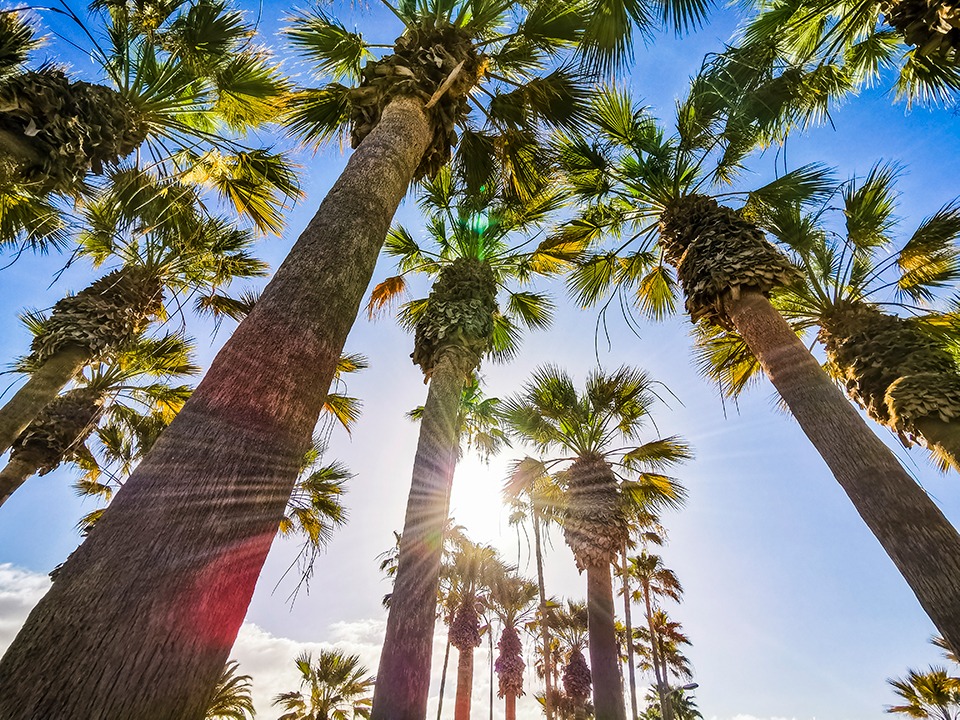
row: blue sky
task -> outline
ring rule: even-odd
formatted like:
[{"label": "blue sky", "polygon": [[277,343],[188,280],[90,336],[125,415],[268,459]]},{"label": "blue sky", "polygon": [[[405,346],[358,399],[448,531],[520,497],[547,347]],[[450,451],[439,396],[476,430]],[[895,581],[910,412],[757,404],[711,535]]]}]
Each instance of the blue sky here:
[{"label": "blue sky", "polygon": [[[661,325],[644,325],[638,338],[615,315],[610,318],[610,345],[595,337],[596,311],[580,311],[561,299],[563,310],[550,331],[529,335],[517,360],[509,366],[489,365],[483,370],[491,396],[514,392],[536,366],[547,361],[564,366],[581,382],[598,358],[605,368],[632,363],[668,385],[678,398],[654,413],[661,434],[682,434],[694,447],[697,458],[677,473],[691,491],[686,509],[665,519],[671,539],[663,554],[686,588],[685,602],[673,612],[691,638],[699,707],[707,718],[776,718],[862,720],[882,717],[884,705],[894,701],[884,679],[939,659],[926,641],[934,630],[910,592],[794,422],[775,407],[772,388],[764,381],[736,404],[720,402],[716,389],[695,374],[689,352],[688,323],[681,316]],[[400,529],[418,429],[402,416],[426,397],[419,370],[409,360],[413,340],[387,318],[374,323],[359,319],[346,348],[369,355],[373,367],[349,381],[349,392],[364,399],[365,413],[351,437],[335,432],[330,453],[356,472],[346,500],[352,518],[318,561],[310,594],[288,602],[293,583],[280,578],[296,554],[295,544],[276,542],[249,612],[240,656],[264,697],[284,689],[276,665],[291,661],[297,647],[336,641],[360,649],[372,670],[376,667],[376,636],[384,616],[379,600],[388,587],[378,574],[375,556],[392,544],[392,531]],[[899,213],[908,228],[960,193],[960,119],[949,110],[904,110],[879,88],[849,100],[833,116],[834,124],[791,139],[786,152],[790,167],[817,160],[837,166],[841,176],[864,172],[880,157],[905,164]],[[41,575],[63,560],[79,540],[73,526],[86,509],[70,491],[70,469],[32,480],[0,510],[0,562],[16,567],[0,574],[0,613],[21,617],[30,599],[43,589]],[[665,118],[706,51],[719,49],[737,24],[733,10],[721,10],[710,25],[689,39],[660,38],[648,48],[638,47],[634,68],[622,80]],[[52,282],[65,257],[25,257],[0,273],[0,363],[25,351],[29,338],[14,316],[24,307],[47,308],[66,291],[80,289],[94,274],[78,262]],[[509,455],[486,465],[468,458],[457,471],[452,512],[475,540],[494,543],[510,558],[518,559],[517,535],[496,501]],[[305,200],[289,214],[286,234],[262,241],[259,253],[276,267],[346,160],[337,147],[300,155]],[[960,522],[960,479],[935,473],[918,450],[907,454],[886,431],[877,428],[954,523]],[[554,533],[546,579],[550,593],[582,597],[585,588],[559,533]],[[396,27],[384,12],[342,10],[348,26],[355,22],[372,42],[391,41]],[[261,27],[267,44],[280,48],[275,32],[289,6],[266,2]],[[204,326],[188,318],[205,366],[232,328],[225,326],[213,344]],[[55,41],[49,46],[80,73],[92,74],[90,61]],[[752,163],[760,177],[773,173],[773,151]],[[408,201],[397,216],[410,227],[420,222]],[[0,647],[14,624],[0,614]],[[391,274],[388,263],[381,263],[375,280]],[[275,716],[263,701],[260,717]],[[524,548],[518,560],[531,573]],[[486,693],[478,687],[478,713]],[[0,391],[14,378],[4,375]],[[549,287],[562,298],[562,285]]]}]

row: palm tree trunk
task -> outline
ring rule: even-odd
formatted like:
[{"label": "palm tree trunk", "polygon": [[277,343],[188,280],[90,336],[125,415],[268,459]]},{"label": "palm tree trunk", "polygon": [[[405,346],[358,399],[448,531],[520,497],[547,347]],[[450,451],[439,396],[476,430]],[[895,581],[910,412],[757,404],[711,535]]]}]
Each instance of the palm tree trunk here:
[{"label": "palm tree trunk", "polygon": [[590,663],[593,685],[595,713],[597,720],[625,720],[625,709],[614,620],[614,605],[610,564],[587,567],[588,630]]},{"label": "palm tree trunk", "polygon": [[505,697],[505,720],[516,720],[516,707],[517,697],[509,693],[508,692]]},{"label": "palm tree trunk", "polygon": [[90,359],[89,351],[77,345],[70,345],[55,353],[37,369],[20,389],[0,410],[0,454],[8,450],[16,439],[47,405],[55,400],[62,389],[80,372]]},{"label": "palm tree trunk", "polygon": [[0,505],[1,507],[19,487],[37,471],[36,463],[24,458],[12,458],[3,469],[0,473]]},{"label": "palm tree trunk", "polygon": [[474,661],[474,647],[459,648],[457,684],[454,720],[469,720],[471,714]]},{"label": "palm tree trunk", "polygon": [[404,525],[401,536],[397,569],[373,701],[372,720],[421,720],[425,717],[429,690],[433,632],[435,621],[444,527],[448,516],[450,490],[457,459],[458,439],[457,419],[467,371],[453,353],[445,353],[433,371],[423,413]]},{"label": "palm tree trunk", "polygon": [[221,350],[198,388],[121,490],[83,544],[71,556],[0,662],[0,716],[7,720],[41,718],[137,718],[195,720],[202,718],[237,634],[296,477],[348,333],[354,321],[396,207],[405,194],[433,130],[420,100],[396,98],[386,107],[380,123],[361,144],[254,308]]},{"label": "palm tree trunk", "polygon": [[533,522],[538,588],[540,604],[541,632],[541,649],[543,656],[544,677],[545,685],[545,700],[544,705],[546,720],[553,720],[553,689],[549,626],[547,618],[547,605],[544,580],[540,522],[534,501],[531,497],[531,515]]},{"label": "palm tree trunk", "polygon": [[622,589],[624,600],[624,620],[627,642],[628,672],[631,709],[631,720],[636,720],[638,713],[638,708],[636,696],[636,682],[634,662],[633,639],[631,612],[631,601],[628,572],[627,551],[626,543],[624,543],[621,553],[622,571]]},{"label": "palm tree trunk", "polygon": [[661,716],[663,720],[672,720],[672,709],[668,704],[666,684],[662,674],[660,662],[659,641],[654,625],[649,583],[643,582],[643,591],[647,624],[650,637],[651,659],[654,670],[656,685],[661,708]]},{"label": "palm tree trunk", "polygon": [[493,720],[494,708],[494,664],[493,641],[493,634],[492,623],[488,622],[487,630],[488,634],[489,658],[489,720]]},{"label": "palm tree trunk", "polygon": [[766,298],[758,292],[748,291],[725,297],[725,310],[799,423],[869,527],[907,581],[931,620],[954,650],[960,650],[960,536],[918,484],[903,469],[892,453],[873,433]]},{"label": "palm tree trunk", "polygon": [[451,644],[449,634],[448,632],[445,650],[441,677],[440,681],[438,702],[437,715],[437,720],[441,720],[441,716],[443,704],[444,694]]}]

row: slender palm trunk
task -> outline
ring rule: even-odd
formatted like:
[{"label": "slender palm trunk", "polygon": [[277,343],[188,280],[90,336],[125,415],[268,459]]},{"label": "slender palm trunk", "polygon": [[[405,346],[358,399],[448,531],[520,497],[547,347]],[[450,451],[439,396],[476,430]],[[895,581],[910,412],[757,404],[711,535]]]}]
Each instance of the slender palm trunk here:
[{"label": "slender palm trunk", "polygon": [[141,720],[199,720],[204,714],[240,626],[317,421],[346,338],[354,320],[394,212],[406,192],[433,130],[419,100],[398,97],[388,105],[379,124],[362,143],[254,308],[225,345],[188,402],[118,494],[81,547],[73,553],[0,662],[0,716],[6,720],[134,718]]},{"label": "slender palm trunk", "polygon": [[494,664],[493,641],[493,635],[492,624],[488,623],[487,631],[488,633],[489,659],[489,720],[493,720],[494,708]]},{"label": "slender palm trunk", "polygon": [[90,354],[86,349],[76,345],[70,345],[55,353],[36,370],[19,390],[0,410],[0,454],[8,450],[16,439],[47,405],[55,400],[60,392],[82,369],[90,361]]},{"label": "slender palm trunk", "polygon": [[440,720],[442,711],[445,687],[451,644],[448,631],[444,655],[442,671],[440,682],[437,713],[437,720]]},{"label": "slender palm trunk", "polygon": [[469,720],[471,712],[474,663],[474,648],[469,646],[459,649],[457,684],[454,720]]},{"label": "slender palm trunk", "polygon": [[596,720],[625,720],[625,709],[614,620],[614,605],[610,564],[600,566],[590,566],[586,568],[587,578],[588,626],[590,666],[593,683],[593,694]]},{"label": "slender palm trunk", "polygon": [[631,609],[631,598],[628,572],[627,549],[625,542],[621,552],[622,574],[622,589],[624,600],[624,622],[626,634],[628,673],[631,710],[631,720],[636,720],[638,713],[636,694],[636,683],[633,646],[633,635]]},{"label": "slender palm trunk", "polygon": [[801,426],[867,524],[909,584],[928,616],[953,649],[960,650],[960,536],[918,484],[906,473],[890,450],[877,438],[766,298],[756,291],[746,291],[735,297],[729,294],[724,301],[725,310]]},{"label": "slender palm trunk", "polygon": [[372,720],[424,720],[429,693],[432,641],[435,621],[444,527],[448,516],[450,490],[457,459],[458,439],[457,421],[462,391],[467,373],[453,353],[445,353],[433,371],[423,413],[404,525],[401,536],[397,570],[373,701]]},{"label": "slender palm trunk", "polygon": [[547,618],[547,602],[546,598],[543,568],[543,560],[540,521],[533,499],[531,497],[531,515],[533,522],[538,588],[540,604],[541,634],[541,648],[543,659],[545,690],[545,700],[544,705],[546,720],[553,720],[553,664],[551,659],[549,626]]},{"label": "slender palm trunk", "polygon": [[517,700],[516,696],[508,693],[505,697],[505,720],[516,720],[516,704]]},{"label": "slender palm trunk", "polygon": [[37,471],[36,463],[24,458],[12,458],[3,469],[0,473],[0,506],[2,506],[19,487]]},{"label": "slender palm trunk", "polygon": [[647,624],[650,637],[651,659],[654,670],[656,685],[661,708],[661,717],[665,720],[672,720],[672,707],[668,704],[666,683],[661,670],[659,646],[659,640],[653,622],[653,613],[650,592],[649,582],[643,582],[643,591]]}]

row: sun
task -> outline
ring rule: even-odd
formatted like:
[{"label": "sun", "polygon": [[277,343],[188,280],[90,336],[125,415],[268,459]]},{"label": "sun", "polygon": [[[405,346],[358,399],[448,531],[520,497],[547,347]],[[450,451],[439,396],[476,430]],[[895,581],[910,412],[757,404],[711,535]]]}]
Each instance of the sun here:
[{"label": "sun", "polygon": [[464,456],[458,463],[454,478],[451,498],[450,517],[464,528],[473,541],[498,545],[502,539],[513,537],[513,531],[508,522],[509,512],[502,499],[501,491],[507,472],[508,461],[502,458],[491,460],[488,464],[476,457]]}]

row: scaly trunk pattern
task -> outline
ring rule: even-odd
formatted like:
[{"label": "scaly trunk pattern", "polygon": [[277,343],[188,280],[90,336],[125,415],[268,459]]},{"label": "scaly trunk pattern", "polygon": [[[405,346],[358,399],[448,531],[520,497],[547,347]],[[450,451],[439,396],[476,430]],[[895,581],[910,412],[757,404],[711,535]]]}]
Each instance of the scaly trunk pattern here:
[{"label": "scaly trunk pattern", "polygon": [[757,291],[746,291],[727,296],[723,304],[727,313],[785,402],[860,514],[907,581],[925,611],[952,648],[960,649],[960,537],[923,489],[906,473],[893,454],[872,432],[769,301]]},{"label": "scaly trunk pattern", "polygon": [[636,682],[634,662],[631,598],[628,573],[627,546],[625,542],[621,550],[622,586],[622,591],[624,599],[624,621],[626,636],[629,687],[631,708],[631,720],[636,720],[638,713],[636,694]]},{"label": "scaly trunk pattern", "polygon": [[610,564],[599,566],[586,567],[587,583],[589,649],[595,711],[596,720],[625,720],[626,716],[615,628],[613,590]]},{"label": "scaly trunk pattern", "polygon": [[397,570],[373,700],[372,720],[424,720],[429,692],[432,646],[444,528],[448,516],[450,491],[457,458],[458,440],[457,422],[461,397],[467,371],[454,353],[446,353],[433,370],[423,413],[404,525],[401,536]]},{"label": "scaly trunk pattern", "polygon": [[349,331],[353,323],[395,210],[406,192],[433,130],[420,100],[398,97],[389,103],[378,126],[364,140],[250,313],[225,345],[189,401],[117,495],[81,547],[73,553],[0,662],[0,716],[7,720],[134,718],[141,720],[201,720],[248,607],[259,573],[283,513]]}]

